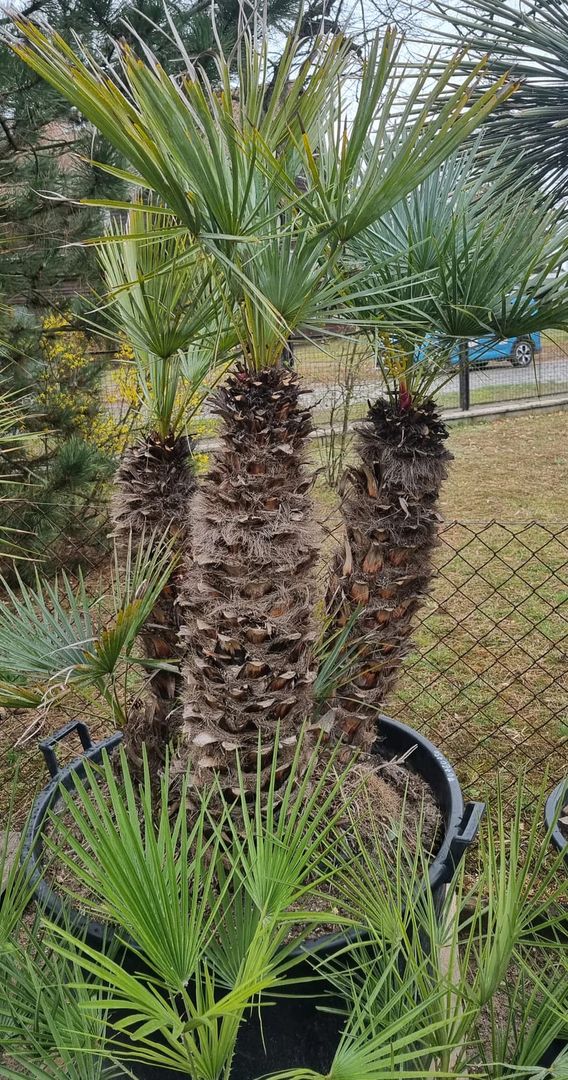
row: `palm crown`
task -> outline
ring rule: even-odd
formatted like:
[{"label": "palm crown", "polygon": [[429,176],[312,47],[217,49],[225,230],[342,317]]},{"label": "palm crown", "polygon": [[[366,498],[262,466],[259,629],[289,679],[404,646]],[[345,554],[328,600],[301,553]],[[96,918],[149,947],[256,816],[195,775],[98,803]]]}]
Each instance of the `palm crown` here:
[{"label": "palm crown", "polygon": [[[513,89],[503,75],[482,95],[472,93],[484,64],[480,63],[456,91],[447,91],[459,61],[453,59],[432,82],[433,64],[426,65],[401,112],[398,105],[405,73],[396,36],[388,31],[381,45],[377,36],[363,65],[342,36],[319,42],[309,61],[300,61],[298,40],[290,37],[274,81],[270,78],[267,45],[242,38],[235,81],[228,59],[218,57],[216,85],[195,68],[179,40],[180,60],[185,73],[177,79],[167,75],[149,52],[143,62],[129,48],[122,48],[120,74],[105,70],[91,57],[74,52],[59,36],[18,17],[10,43],[15,52],[82,111],[131,164],[133,172],[118,170],[123,179],[151,192],[164,206],[164,234],[172,228],[167,213],[200,254],[212,277],[229,292],[243,356],[252,369],[276,362],[288,333],[297,326],[337,316],[351,296],[358,298],[358,281],[339,281],[338,259],[345,244],[376,221],[426,178]],[[347,78],[357,85],[357,104],[350,114],[341,92]],[[446,97],[433,119],[433,106]]]}]

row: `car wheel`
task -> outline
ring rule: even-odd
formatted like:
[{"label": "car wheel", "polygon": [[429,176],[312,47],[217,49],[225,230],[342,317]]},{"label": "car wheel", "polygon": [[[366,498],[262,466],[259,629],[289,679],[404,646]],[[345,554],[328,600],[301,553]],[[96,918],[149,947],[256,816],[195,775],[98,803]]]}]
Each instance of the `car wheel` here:
[{"label": "car wheel", "polygon": [[518,339],[515,343],[511,356],[511,363],[516,367],[523,367],[530,366],[534,360],[534,346],[531,340],[527,339]]}]

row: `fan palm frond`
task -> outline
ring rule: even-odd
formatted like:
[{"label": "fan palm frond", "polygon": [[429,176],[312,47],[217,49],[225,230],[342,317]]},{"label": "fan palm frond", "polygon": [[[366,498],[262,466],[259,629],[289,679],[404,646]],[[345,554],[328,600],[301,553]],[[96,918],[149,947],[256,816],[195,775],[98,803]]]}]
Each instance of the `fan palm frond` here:
[{"label": "fan palm frond", "polygon": [[400,320],[392,350],[384,340],[376,353],[388,386],[404,377],[415,401],[423,399],[435,384],[442,386],[449,356],[460,340],[485,337],[489,343],[568,325],[568,275],[563,267],[568,253],[568,230],[562,216],[542,195],[523,191],[514,178],[514,167],[505,165],[500,175],[511,176],[511,185],[495,187],[491,179],[501,167],[501,153],[494,154],[487,163],[479,164],[479,145],[468,151],[459,151],[402,202],[361,235],[352,246],[355,258],[368,266],[370,309],[377,297],[371,332],[376,335],[382,315],[385,327]]},{"label": "fan palm frond", "polygon": [[[240,326],[245,325],[243,350],[252,366],[274,363],[280,354],[266,338],[280,336],[280,353],[290,330],[306,315],[306,300],[316,297],[333,272],[335,251],[379,218],[439,166],[513,89],[503,75],[487,91],[471,96],[484,64],[478,65],[456,92],[447,89],[460,64],[457,56],[436,77],[432,60],[412,86],[401,114],[398,99],[407,73],[401,63],[401,43],[392,32],[374,40],[362,65],[342,36],[328,40],[306,61],[300,59],[301,42],[292,37],[286,45],[274,88],[270,82],[267,46],[244,39],[235,88],[228,59],[218,57],[219,93],[181,52],[186,74],[181,80],[168,77],[147,49],[145,62],[123,48],[121,77],[107,73],[91,56],[78,54],[55,33],[19,17],[8,43],[21,58],[79,108],[126,157],[135,170],[130,179],[151,190],[173,219],[177,242],[198,250],[207,271],[211,271],[239,309]],[[285,296],[267,287],[255,269],[259,259],[276,271],[286,259],[284,247],[303,252],[309,263],[302,292],[288,288]],[[342,79],[358,73],[356,112],[348,119],[342,93]],[[415,109],[427,87],[427,102]]]},{"label": "fan palm frond", "polygon": [[489,55],[488,76],[493,77],[509,72],[519,83],[518,93],[487,118],[484,145],[488,154],[501,145],[505,160],[514,166],[515,176],[527,187],[537,187],[562,204],[568,191],[568,32],[565,7],[562,0],[549,0],[536,4],[528,0],[512,5],[503,0],[475,0],[466,7],[454,5],[438,5],[444,24],[436,36],[448,42],[448,21],[455,30],[454,43],[465,45],[466,53],[461,65],[462,74],[470,73],[478,56]]},{"label": "fan palm frond", "polygon": [[220,320],[224,310],[202,250],[190,242],[186,228],[176,226],[174,218],[157,207],[140,205],[132,208],[123,224],[117,221],[99,245],[99,258],[108,291],[105,303],[105,317],[115,324],[133,350],[139,396],[147,414],[149,426],[163,438],[179,432],[201,402],[199,393],[208,375],[229,362],[233,340]]},{"label": "fan palm frond", "polygon": [[95,686],[109,701],[118,720],[123,719],[123,710],[112,688],[114,677],[120,663],[126,661],[134,662],[132,652],[136,637],[147,619],[175,563],[171,544],[156,545],[150,541],[147,548],[142,548],[127,560],[125,569],[121,571],[117,559],[110,598],[110,611],[105,612],[105,596],[91,597],[80,573],[75,584],[64,571],[54,582],[42,581],[38,573],[33,587],[18,578],[15,588],[3,580],[6,598],[0,605],[0,648],[4,681],[0,685],[0,703],[11,708],[30,708],[55,700],[71,686],[84,691]]}]

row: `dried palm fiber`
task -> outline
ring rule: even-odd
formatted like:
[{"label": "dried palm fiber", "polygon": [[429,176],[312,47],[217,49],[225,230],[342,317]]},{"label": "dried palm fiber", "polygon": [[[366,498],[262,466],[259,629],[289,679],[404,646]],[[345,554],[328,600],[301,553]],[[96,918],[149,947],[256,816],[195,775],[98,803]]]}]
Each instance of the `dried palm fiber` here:
[{"label": "dried palm fiber", "polygon": [[179,634],[186,645],[184,719],[177,768],[192,767],[192,781],[198,786],[210,785],[216,773],[225,792],[237,792],[237,756],[240,762],[245,792],[255,790],[260,735],[262,768],[269,774],[277,731],[279,735],[277,779],[286,777],[300,729],[312,710],[314,573],[318,544],[311,497],[312,479],[303,460],[311,423],[309,410],[300,406],[301,385],[297,375],[281,367],[250,373],[239,366],[212,398],[211,407],[221,420],[218,445],[194,502],[192,544],[193,558],[186,571],[181,598],[184,624]]},{"label": "dried palm fiber", "polygon": [[359,462],[344,474],[342,512],[344,527],[344,545],[333,561],[326,599],[327,612],[332,616],[330,631],[335,632],[359,610],[350,638],[356,645],[356,655],[347,681],[337,693],[335,703],[335,725],[331,735],[368,750],[377,737],[377,717],[397,677],[402,662],[409,649],[413,618],[429,589],[433,573],[432,556],[438,541],[439,515],[436,508],[441,485],[447,474],[447,464],[452,456],[444,446],[448,433],[431,399],[415,406],[397,396],[391,400],[380,399],[370,407],[366,420],[358,426],[355,448]]},{"label": "dried palm fiber", "polygon": [[[124,551],[131,549],[134,555],[143,544],[147,549],[152,540],[157,544],[164,538],[176,535],[184,553],[189,549],[189,503],[197,485],[191,459],[191,443],[187,436],[177,436],[171,433],[165,438],[154,432],[147,435],[125,451],[116,474],[111,510],[115,534]],[[139,771],[143,763],[142,746],[145,742],[153,773],[163,763],[167,746],[180,729],[181,712],[177,698],[181,677],[170,671],[152,669],[144,693],[131,704],[124,730],[124,745],[133,769]],[[175,570],[158,599],[141,635],[146,656],[153,660],[167,660],[180,657],[178,606],[179,570]]]}]

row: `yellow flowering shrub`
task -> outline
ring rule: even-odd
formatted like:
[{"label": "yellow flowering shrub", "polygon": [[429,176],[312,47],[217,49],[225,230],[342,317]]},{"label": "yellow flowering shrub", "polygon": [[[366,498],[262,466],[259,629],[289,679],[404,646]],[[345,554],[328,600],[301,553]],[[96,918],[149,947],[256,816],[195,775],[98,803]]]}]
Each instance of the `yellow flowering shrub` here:
[{"label": "yellow flowering shrub", "polygon": [[139,386],[137,369],[133,363],[134,357],[134,352],[132,348],[127,342],[123,342],[113,356],[113,365],[106,384],[106,400],[109,404],[122,408],[138,410],[142,404]]},{"label": "yellow flowering shrub", "polygon": [[120,453],[126,444],[130,427],[123,416],[103,407],[101,381],[101,364],[93,354],[86,333],[71,327],[71,317],[64,313],[50,313],[43,318],[40,342],[42,361],[38,369],[36,399],[43,415],[43,421],[68,435],[77,434],[109,455]]}]

